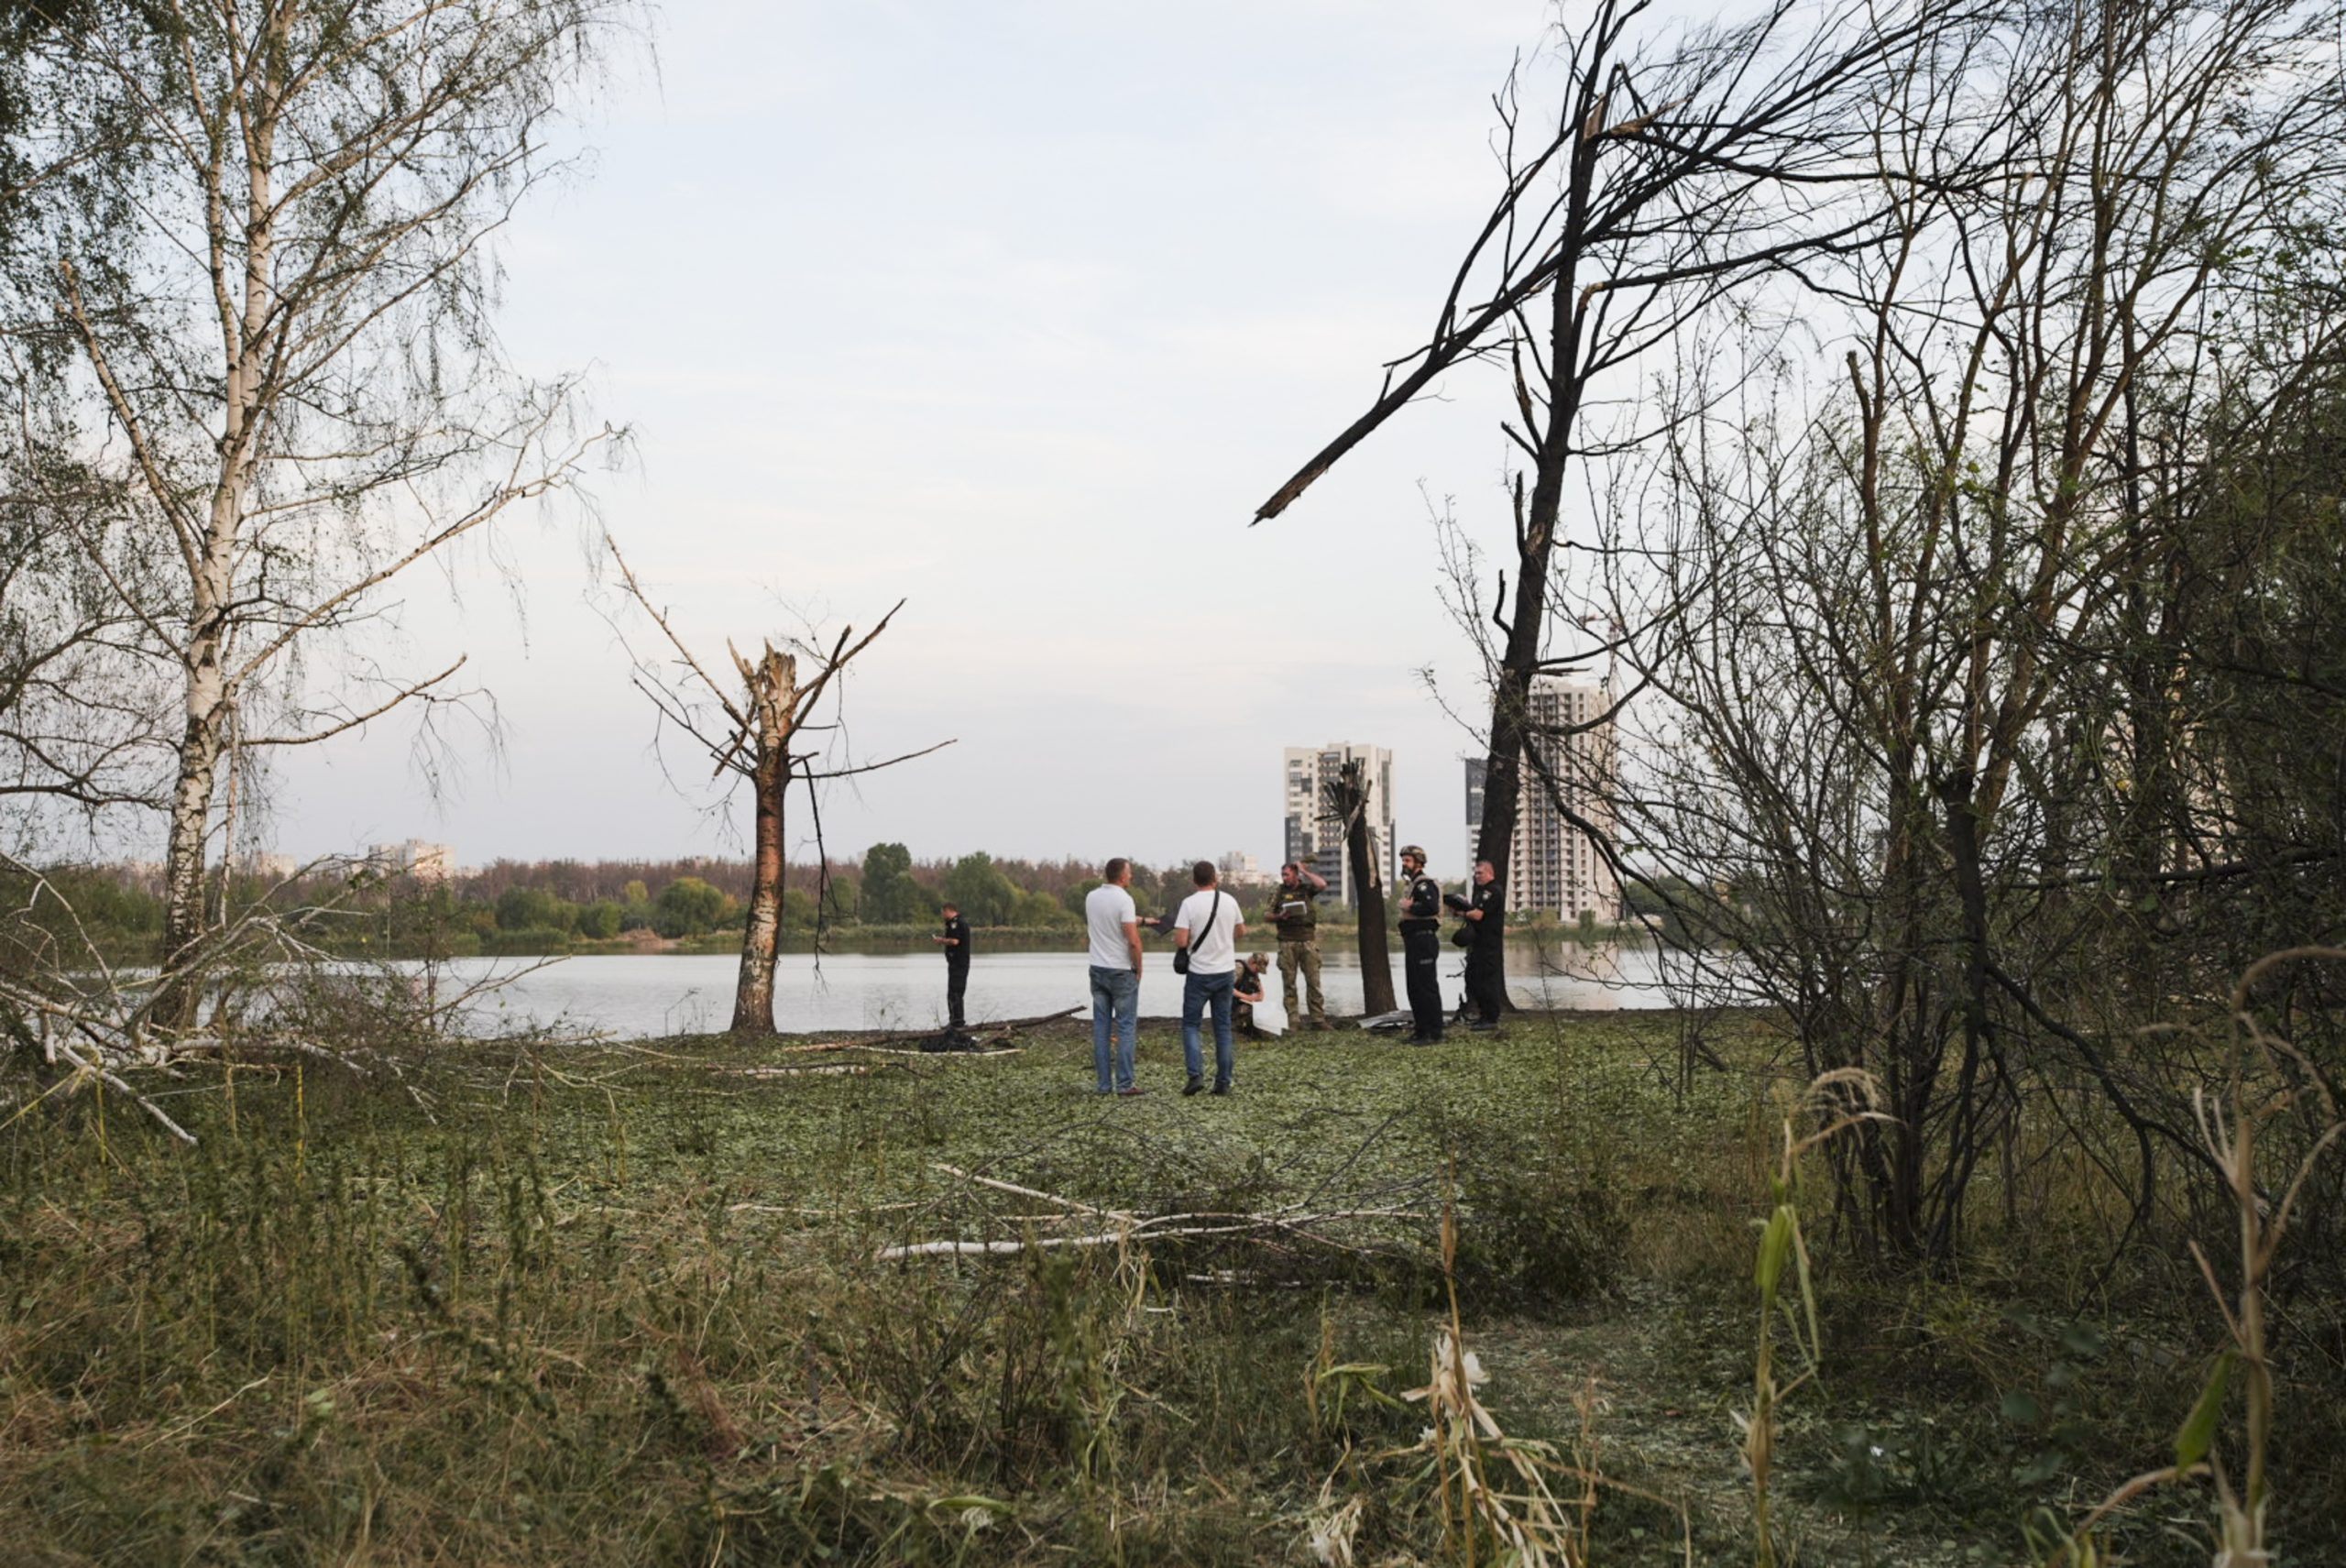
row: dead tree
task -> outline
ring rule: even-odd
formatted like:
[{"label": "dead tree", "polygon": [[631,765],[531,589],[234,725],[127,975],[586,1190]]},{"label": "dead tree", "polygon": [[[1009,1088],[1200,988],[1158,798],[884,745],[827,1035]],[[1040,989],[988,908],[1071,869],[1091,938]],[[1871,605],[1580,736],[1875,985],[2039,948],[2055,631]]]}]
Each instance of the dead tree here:
[{"label": "dead tree", "polygon": [[1396,1010],[1386,922],[1385,898],[1380,870],[1371,848],[1368,822],[1369,786],[1365,762],[1355,759],[1342,763],[1337,776],[1324,785],[1321,804],[1323,815],[1343,826],[1352,881],[1358,896],[1357,942],[1364,983],[1364,1014],[1371,1016]]},{"label": "dead tree", "polygon": [[[773,1000],[785,879],[784,801],[794,778],[813,785],[825,780],[876,771],[940,750],[950,740],[867,765],[818,768],[816,754],[798,749],[801,736],[834,728],[810,722],[849,663],[887,629],[902,599],[861,638],[843,629],[828,650],[800,645],[780,650],[769,640],[754,662],[727,643],[740,685],[723,685],[708,673],[653,603],[607,534],[626,593],[648,614],[684,664],[684,685],[704,694],[696,700],[640,657],[633,679],[664,720],[678,727],[713,759],[713,778],[729,774],[751,784],[754,813],[752,888],[743,935],[730,1034],[754,1036],[774,1034]],[[828,856],[818,859],[817,908],[828,891]],[[801,656],[814,660],[812,674],[801,680]]]},{"label": "dead tree", "polygon": [[1868,118],[1851,112],[1963,25],[1969,7],[1907,3],[1867,8],[1818,0],[1774,0],[1743,26],[1690,29],[1658,49],[1645,40],[1650,0],[1605,0],[1561,44],[1567,84],[1548,125],[1527,147],[1518,76],[1495,99],[1502,127],[1503,191],[1464,254],[1425,344],[1388,364],[1380,396],[1257,509],[1256,522],[1278,516],[1329,468],[1460,364],[1490,359],[1507,366],[1517,419],[1502,426],[1529,466],[1530,483],[1513,486],[1513,600],[1502,568],[1489,615],[1498,638],[1482,637],[1489,694],[1485,808],[1476,850],[1505,879],[1518,806],[1532,676],[1573,667],[1596,649],[1551,656],[1550,621],[1566,484],[1583,467],[1641,444],[1656,433],[1626,395],[1640,357],[1754,280],[1876,246],[1890,222]]}]

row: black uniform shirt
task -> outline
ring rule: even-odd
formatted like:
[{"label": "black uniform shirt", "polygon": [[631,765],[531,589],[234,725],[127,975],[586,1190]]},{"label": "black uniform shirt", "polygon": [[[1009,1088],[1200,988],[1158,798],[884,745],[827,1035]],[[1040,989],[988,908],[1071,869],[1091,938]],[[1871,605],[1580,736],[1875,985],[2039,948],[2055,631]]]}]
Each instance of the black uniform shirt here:
[{"label": "black uniform shirt", "polygon": [[943,948],[946,960],[950,967],[966,968],[970,959],[970,929],[965,918],[958,915],[944,921],[942,935],[953,940],[953,944]]},{"label": "black uniform shirt", "polygon": [[1472,887],[1469,894],[1471,907],[1483,913],[1480,919],[1469,923],[1474,928],[1476,945],[1499,941],[1503,937],[1505,912],[1503,885],[1496,879],[1488,883]]},{"label": "black uniform shirt", "polygon": [[1438,927],[1442,894],[1438,882],[1431,876],[1420,873],[1410,881],[1404,896],[1399,924],[1404,931]]}]

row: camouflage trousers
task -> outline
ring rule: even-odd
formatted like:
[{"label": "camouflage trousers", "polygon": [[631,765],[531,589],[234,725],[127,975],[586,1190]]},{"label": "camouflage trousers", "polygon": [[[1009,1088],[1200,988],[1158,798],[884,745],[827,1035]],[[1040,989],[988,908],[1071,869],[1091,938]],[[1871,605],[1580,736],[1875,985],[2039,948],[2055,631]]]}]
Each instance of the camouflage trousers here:
[{"label": "camouflage trousers", "polygon": [[1282,939],[1277,945],[1277,960],[1283,984],[1284,1005],[1291,1029],[1302,1026],[1307,1014],[1299,1006],[1298,970],[1302,973],[1308,996],[1309,1018],[1314,1027],[1326,1025],[1325,1004],[1321,988],[1321,964],[1316,938],[1290,941]]}]

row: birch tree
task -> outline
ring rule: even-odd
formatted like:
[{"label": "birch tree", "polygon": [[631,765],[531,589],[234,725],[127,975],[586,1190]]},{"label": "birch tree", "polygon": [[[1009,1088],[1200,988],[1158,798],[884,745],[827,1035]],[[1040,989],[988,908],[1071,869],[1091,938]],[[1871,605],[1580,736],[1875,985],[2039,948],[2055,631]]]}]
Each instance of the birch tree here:
[{"label": "birch tree", "polygon": [[95,435],[124,478],[133,534],[169,565],[152,584],[131,579],[104,543],[90,541],[91,565],[162,653],[176,694],[168,740],[164,1025],[192,1023],[207,935],[206,871],[231,775],[246,755],[339,736],[408,703],[450,699],[462,654],[417,674],[365,672],[314,691],[304,675],[338,636],[384,613],[387,585],[530,500],[569,485],[606,431],[582,432],[572,381],[530,382],[508,366],[492,328],[498,273],[487,245],[522,198],[566,164],[550,151],[552,133],[629,16],[619,0],[171,0],[137,10],[138,27],[110,5],[76,10],[43,42],[57,80],[99,87],[86,101],[130,105],[120,149],[100,170],[127,214],[128,233],[64,213],[43,237],[52,326],[71,353],[71,416]]}]

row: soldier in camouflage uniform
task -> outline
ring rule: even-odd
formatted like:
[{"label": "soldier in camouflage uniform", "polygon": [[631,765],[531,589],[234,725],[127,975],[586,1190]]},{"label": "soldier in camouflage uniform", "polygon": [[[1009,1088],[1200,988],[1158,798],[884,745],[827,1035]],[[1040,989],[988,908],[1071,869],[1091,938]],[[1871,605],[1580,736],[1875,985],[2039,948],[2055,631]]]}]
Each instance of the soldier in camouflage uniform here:
[{"label": "soldier in camouflage uniform", "polygon": [[[1282,865],[1280,884],[1272,892],[1268,915],[1277,926],[1278,965],[1283,983],[1284,1004],[1291,1030],[1330,1030],[1321,988],[1321,958],[1317,941],[1315,899],[1328,888],[1326,880],[1297,861]],[[1307,984],[1309,1016],[1299,1007],[1298,970]]]},{"label": "soldier in camouflage uniform", "polygon": [[[1233,976],[1233,1029],[1250,1039],[1266,1038],[1267,1034],[1256,1025],[1254,1009],[1265,1000],[1266,978],[1271,965],[1266,954],[1255,952],[1241,959]],[[1289,1022],[1290,1031],[1297,1026],[1291,1015]]]}]

